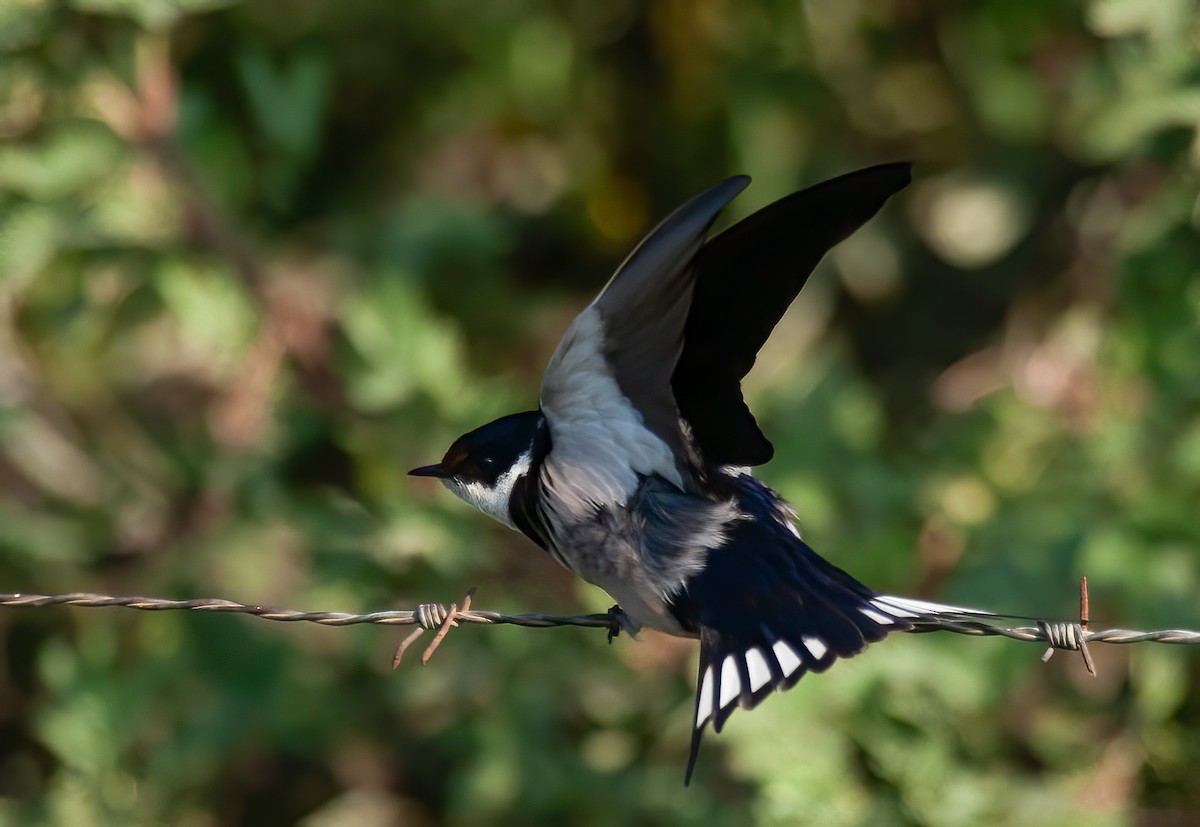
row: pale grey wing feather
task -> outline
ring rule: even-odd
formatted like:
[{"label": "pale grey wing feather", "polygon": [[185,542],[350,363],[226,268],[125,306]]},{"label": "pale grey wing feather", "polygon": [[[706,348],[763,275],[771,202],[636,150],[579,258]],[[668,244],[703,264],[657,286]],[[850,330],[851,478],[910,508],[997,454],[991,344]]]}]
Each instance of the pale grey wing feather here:
[{"label": "pale grey wing feather", "polygon": [[679,207],[649,232],[621,265],[593,303],[604,321],[606,357],[623,392],[629,397],[651,430],[672,444],[679,438],[679,415],[670,381],[680,354],[694,286],[694,273],[688,265],[704,242],[719,212],[751,182],[748,176],[735,176],[706,189]]},{"label": "pale grey wing feather", "polygon": [[546,482],[572,511],[624,501],[636,486],[636,474],[657,474],[682,486],[681,466],[686,465],[678,410],[670,380],[681,352],[694,278],[688,267],[720,210],[749,184],[749,177],[736,176],[709,188],[679,207],[650,232],[629,255],[600,294],[573,322],[550,361],[543,380],[541,403],[551,430],[552,449],[546,465]]}]

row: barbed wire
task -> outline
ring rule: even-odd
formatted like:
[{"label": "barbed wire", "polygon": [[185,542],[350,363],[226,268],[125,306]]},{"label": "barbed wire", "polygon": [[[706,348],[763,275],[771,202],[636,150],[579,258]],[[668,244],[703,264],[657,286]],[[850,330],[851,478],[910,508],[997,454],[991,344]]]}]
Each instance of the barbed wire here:
[{"label": "barbed wire", "polygon": [[[398,666],[404,653],[426,630],[438,633],[421,658],[426,664],[450,629],[464,623],[518,626],[536,628],[572,626],[608,629],[609,641],[623,629],[629,629],[628,620],[615,608],[607,613],[563,616],[536,613],[510,614],[470,608],[475,589],[468,590],[461,607],[457,604],[425,603],[411,610],[395,610],[360,613],[329,611],[312,612],[249,604],[218,598],[168,599],[139,596],[114,596],[83,592],[50,595],[18,593],[0,594],[0,607],[72,606],[86,608],[122,607],[144,611],[184,610],[205,613],[243,614],[278,622],[305,622],[335,627],[363,624],[394,626],[418,626],[399,646],[392,666]],[[1036,625],[1004,626],[998,617],[986,619],[967,616],[924,615],[911,620],[913,632],[923,633],[939,631],[972,636],[998,636],[1026,642],[1043,642],[1050,645],[1042,659],[1046,661],[1055,650],[1079,651],[1090,674],[1096,674],[1087,646],[1091,643],[1128,644],[1147,642],[1174,644],[1200,644],[1200,631],[1173,629],[1146,631],[1116,628],[1089,629],[1086,577],[1081,583],[1081,609],[1079,621],[1037,620]]]},{"label": "barbed wire", "polygon": [[[179,600],[136,596],[113,596],[83,592],[55,595],[29,594],[0,594],[0,607],[39,607],[64,605],[88,608],[123,607],[145,611],[186,610],[205,613],[222,613],[245,614],[278,622],[307,622],[336,627],[363,624],[403,626],[419,625],[427,629],[439,628],[450,609],[444,604],[421,604],[416,610],[398,610],[357,613],[329,611],[313,612],[248,604],[217,598],[206,598]],[[577,626],[609,628],[614,625],[613,615],[595,614],[562,617],[535,613],[508,615],[493,611],[471,610],[463,607],[456,618],[466,622],[515,625],[530,627]]]},{"label": "barbed wire", "polygon": [[313,612],[241,603],[223,598],[169,599],[140,596],[114,596],[84,592],[51,595],[19,593],[0,594],[0,607],[27,607],[72,606],[86,608],[122,607],[144,611],[184,610],[205,613],[243,614],[278,622],[305,622],[335,627],[363,624],[418,627],[397,648],[392,667],[398,667],[405,652],[426,631],[437,630],[437,634],[422,656],[422,664],[427,663],[450,629],[458,626],[460,622],[531,627],[553,627],[572,626],[607,628],[610,641],[625,627],[619,612],[570,616],[557,616],[535,613],[511,615],[485,610],[472,610],[470,606],[474,591],[473,587],[467,592],[462,606],[433,603],[421,604],[414,610],[397,610],[357,613],[330,611]]}]

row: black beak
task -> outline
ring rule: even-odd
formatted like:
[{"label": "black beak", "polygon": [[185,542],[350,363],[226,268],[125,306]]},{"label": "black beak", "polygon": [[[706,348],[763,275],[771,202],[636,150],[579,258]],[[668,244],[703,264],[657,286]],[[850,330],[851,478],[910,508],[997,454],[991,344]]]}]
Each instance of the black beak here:
[{"label": "black beak", "polygon": [[440,464],[436,464],[413,469],[407,473],[411,476],[425,477],[446,478],[450,476]]}]

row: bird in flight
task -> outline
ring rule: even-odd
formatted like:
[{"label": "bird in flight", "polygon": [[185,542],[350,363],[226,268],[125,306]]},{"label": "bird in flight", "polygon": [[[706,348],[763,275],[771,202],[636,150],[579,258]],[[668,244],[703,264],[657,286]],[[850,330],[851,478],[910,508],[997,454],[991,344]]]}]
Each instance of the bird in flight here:
[{"label": "bird in flight", "polygon": [[439,478],[455,495],[532,540],[564,566],[618,600],[613,612],[631,634],[644,627],[701,641],[692,742],[685,782],[691,782],[702,734],[710,722],[718,733],[735,707],[754,708],[771,692],[787,690],[808,672],[819,672],[893,633],[934,617],[980,616],[988,613],[876,593],[820,556],[799,536],[792,507],[750,472],[772,458],[773,450],[744,401],[740,386],[758,352],[823,255],[877,213],[910,179],[910,164],[894,163],[860,170],[789,195],[711,238],[708,233],[720,210],[749,184],[748,176],[731,177],[701,192],[670,214],[635,247],[591,304],[570,325],[545,370],[538,409],[504,417],[459,437],[437,464],[411,470],[412,475]]}]

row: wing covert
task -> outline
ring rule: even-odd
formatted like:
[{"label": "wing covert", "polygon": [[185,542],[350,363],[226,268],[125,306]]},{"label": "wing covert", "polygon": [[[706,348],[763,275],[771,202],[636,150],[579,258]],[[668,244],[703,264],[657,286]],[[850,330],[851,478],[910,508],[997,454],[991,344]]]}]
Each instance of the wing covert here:
[{"label": "wing covert", "polygon": [[575,319],[552,356],[542,381],[541,406],[549,424],[555,448],[547,462],[549,478],[568,464],[574,469],[570,480],[558,473],[556,493],[568,499],[590,500],[592,504],[622,501],[636,486],[636,474],[658,474],[680,486],[686,461],[679,415],[670,380],[683,345],[684,330],[692,298],[693,275],[688,266],[720,210],[750,182],[746,176],[736,176],[709,188],[679,207],[651,231],[629,255],[594,301]]}]

